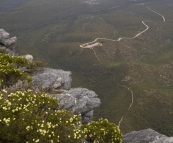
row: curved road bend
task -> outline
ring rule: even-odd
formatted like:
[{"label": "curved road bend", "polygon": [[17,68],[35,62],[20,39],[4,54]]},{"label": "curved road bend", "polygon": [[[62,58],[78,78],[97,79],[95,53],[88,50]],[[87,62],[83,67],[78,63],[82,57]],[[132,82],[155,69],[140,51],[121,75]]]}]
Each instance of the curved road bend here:
[{"label": "curved road bend", "polygon": [[140,3],[143,5],[149,10],[157,14],[162,17],[164,23],[166,21],[164,16],[161,14],[151,9],[147,6],[146,7],[144,3]]}]

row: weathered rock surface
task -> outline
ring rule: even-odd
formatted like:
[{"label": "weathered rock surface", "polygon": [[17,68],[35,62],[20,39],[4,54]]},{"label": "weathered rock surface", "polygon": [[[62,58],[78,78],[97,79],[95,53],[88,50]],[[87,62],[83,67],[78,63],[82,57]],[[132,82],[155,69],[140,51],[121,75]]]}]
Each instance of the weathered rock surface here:
[{"label": "weathered rock surface", "polygon": [[71,83],[72,81],[71,76],[71,72],[69,71],[64,71],[60,69],[43,68],[40,68],[36,74],[31,78],[33,78],[33,82],[30,84],[33,86],[39,86],[45,91],[55,90],[62,89],[69,90],[71,87]]},{"label": "weathered rock surface", "polygon": [[60,109],[66,109],[73,112],[73,113],[77,114],[81,114],[82,116],[82,121],[83,123],[87,123],[91,121],[92,121],[93,115],[93,110],[98,107],[99,107],[101,103],[99,97],[98,99],[98,95],[93,91],[91,91],[85,88],[73,88],[68,91],[65,91],[61,94],[50,94],[50,96],[55,97],[59,100],[60,104]]},{"label": "weathered rock surface", "polygon": [[11,53],[9,54],[14,55],[15,51],[15,46],[14,46],[16,42],[17,38],[15,37],[10,38],[10,34],[5,31],[4,29],[0,29],[0,49],[5,51],[5,53]]},{"label": "weathered rock surface", "polygon": [[0,39],[8,39],[10,35],[10,34],[5,31],[4,29],[0,29]]},{"label": "weathered rock surface", "polygon": [[153,143],[173,143],[173,137],[163,137],[159,139],[152,142]]},{"label": "weathered rock surface", "polygon": [[133,131],[124,135],[123,138],[123,143],[173,143],[173,137],[168,137],[164,135],[160,134],[157,132],[151,129],[144,129],[146,130],[137,131]]}]

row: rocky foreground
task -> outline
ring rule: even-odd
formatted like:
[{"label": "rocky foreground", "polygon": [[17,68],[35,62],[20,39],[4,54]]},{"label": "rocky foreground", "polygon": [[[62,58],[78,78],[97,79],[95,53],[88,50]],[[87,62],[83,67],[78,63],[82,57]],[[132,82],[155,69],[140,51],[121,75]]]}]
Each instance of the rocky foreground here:
[{"label": "rocky foreground", "polygon": [[[69,110],[76,114],[81,114],[82,116],[82,121],[83,123],[87,123],[92,121],[94,109],[100,106],[101,102],[97,94],[93,91],[89,90],[85,88],[71,88],[71,84],[72,80],[70,71],[64,71],[60,69],[42,68],[40,68],[33,76],[33,82],[29,85],[36,89],[41,90],[40,89],[48,93],[49,96],[54,97],[58,99],[60,103],[60,109],[64,109]],[[123,136],[123,143],[173,143],[173,137],[168,137],[157,132],[151,129],[144,129],[146,130],[137,131],[133,131],[124,135]],[[0,50],[4,50],[6,52],[4,53],[9,53],[13,55],[15,54],[15,44],[17,39],[16,37],[10,38],[10,35],[4,29],[0,29]],[[19,82],[17,86],[20,86]],[[28,56],[31,57],[33,56]]]},{"label": "rocky foreground", "polygon": [[133,131],[124,135],[123,136],[123,143],[173,143],[173,137],[168,137],[164,135],[160,134],[157,132],[151,129],[144,129],[146,130],[134,131]]},{"label": "rocky foreground", "polygon": [[71,72],[58,69],[44,68],[42,68],[38,70],[38,72],[31,78],[33,78],[33,82],[30,84],[33,86],[39,87],[41,88],[49,94],[49,96],[57,98],[60,103],[60,109],[64,109],[69,110],[76,114],[81,114],[82,116],[82,122],[85,123],[92,121],[94,109],[100,106],[101,102],[96,93],[85,88],[71,88],[71,84],[72,80],[71,76]]}]

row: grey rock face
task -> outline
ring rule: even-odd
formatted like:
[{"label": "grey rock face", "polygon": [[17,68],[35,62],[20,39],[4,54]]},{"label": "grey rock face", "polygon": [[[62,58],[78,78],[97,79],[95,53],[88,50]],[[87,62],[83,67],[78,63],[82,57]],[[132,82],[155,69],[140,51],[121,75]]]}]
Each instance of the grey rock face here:
[{"label": "grey rock face", "polygon": [[91,91],[85,88],[74,88],[67,91],[65,91],[61,94],[50,94],[50,96],[55,97],[59,100],[60,104],[60,109],[66,109],[73,112],[73,113],[77,114],[81,114],[82,118],[82,122],[84,123],[88,123],[88,122],[92,121],[93,115],[93,110],[98,107],[100,106],[101,102],[97,95],[94,91]]},{"label": "grey rock face", "polygon": [[10,38],[10,34],[5,31],[4,29],[0,29],[0,45],[1,43],[0,49],[4,50],[6,53],[11,53],[9,54],[14,55],[15,49],[14,45],[16,42],[17,38],[15,37]]},{"label": "grey rock face", "polygon": [[65,71],[58,69],[44,68],[40,68],[36,74],[31,78],[33,78],[33,82],[30,84],[33,86],[41,86],[44,91],[48,91],[54,89],[52,90],[61,89],[69,90],[71,87],[71,83],[72,81],[71,76],[71,72],[67,71]]},{"label": "grey rock face", "polygon": [[6,39],[2,38],[0,41],[1,43],[7,47],[11,46],[13,43],[14,45],[17,39],[16,37],[11,37],[13,38]]},{"label": "grey rock face", "polygon": [[73,88],[69,90],[69,94],[71,94],[76,98],[78,99],[76,105],[77,105],[75,109],[74,107],[74,113],[78,113],[80,112],[81,114],[85,114],[89,111],[90,111],[95,108],[96,108],[97,106],[98,108],[101,103],[99,98],[97,98],[98,95],[93,91],[91,91],[85,88]]},{"label": "grey rock face", "polygon": [[168,137],[164,135],[160,134],[157,132],[151,129],[144,129],[146,130],[137,131],[133,131],[124,135],[123,138],[123,143],[173,143],[173,137]]},{"label": "grey rock face", "polygon": [[10,34],[5,31],[4,29],[0,29],[0,39],[4,38],[2,39],[8,39],[10,35]]}]

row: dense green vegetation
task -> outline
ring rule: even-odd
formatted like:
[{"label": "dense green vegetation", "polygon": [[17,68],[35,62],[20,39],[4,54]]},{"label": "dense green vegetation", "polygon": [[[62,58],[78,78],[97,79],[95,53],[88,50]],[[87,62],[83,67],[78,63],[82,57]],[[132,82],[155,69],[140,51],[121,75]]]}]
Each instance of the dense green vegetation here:
[{"label": "dense green vegetation", "polygon": [[[29,53],[53,67],[72,71],[73,75],[73,87],[82,86],[93,90],[98,94],[102,101],[102,105],[95,113],[95,119],[102,118],[107,118],[112,122],[118,124],[122,116],[125,116],[121,124],[120,129],[125,133],[134,130],[138,130],[146,128],[151,128],[164,134],[169,135],[173,135],[172,117],[173,119],[173,76],[172,72],[173,66],[172,60],[173,50],[173,15],[172,11],[173,7],[171,0],[142,0],[138,3],[127,0],[99,0],[100,4],[93,5],[89,5],[78,0],[46,0],[39,1],[35,0],[29,0],[15,8],[0,13],[0,26],[12,34],[18,37],[17,51],[21,54]],[[79,45],[93,40],[98,37],[104,37],[114,39],[121,37],[132,37],[141,31],[146,27],[141,23],[142,19],[149,26],[149,30],[145,33],[135,39],[124,39],[119,42],[115,42],[99,40],[104,45],[101,47],[95,47],[94,49],[101,62],[99,62],[92,50],[88,49],[81,49]],[[162,17],[150,11],[143,5],[139,3],[143,1],[145,5],[165,16],[166,21],[162,22]],[[131,102],[131,92],[122,86],[130,88],[134,94],[134,100],[133,105],[129,111],[127,111]],[[7,4],[7,2],[0,2],[2,6]],[[131,77],[127,81],[126,77]]]}]

